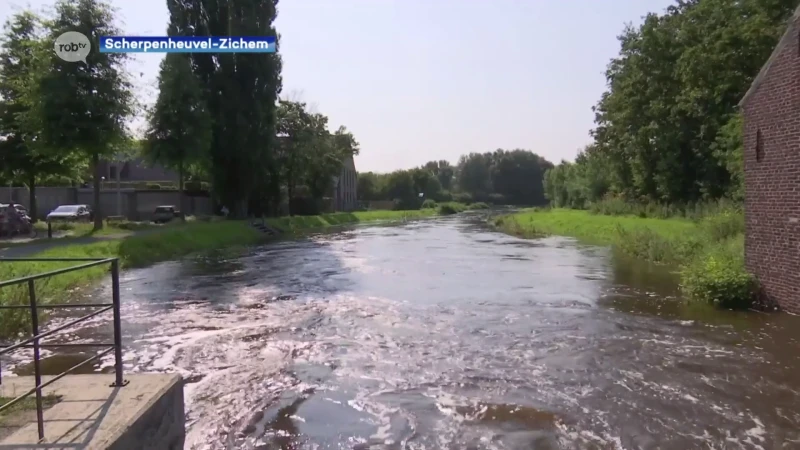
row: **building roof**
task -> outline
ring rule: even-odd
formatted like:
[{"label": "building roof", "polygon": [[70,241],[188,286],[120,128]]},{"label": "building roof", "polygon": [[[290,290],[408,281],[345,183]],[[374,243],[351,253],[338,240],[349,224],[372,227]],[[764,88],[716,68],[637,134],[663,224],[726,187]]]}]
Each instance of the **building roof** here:
[{"label": "building roof", "polygon": [[792,16],[782,37],[765,64],[764,64],[748,90],[737,106],[742,107],[753,94],[757,91],[758,87],[762,84],[768,73],[772,65],[784,47],[790,43],[795,42],[795,36],[791,33],[794,22],[800,18],[800,5],[799,5]]}]

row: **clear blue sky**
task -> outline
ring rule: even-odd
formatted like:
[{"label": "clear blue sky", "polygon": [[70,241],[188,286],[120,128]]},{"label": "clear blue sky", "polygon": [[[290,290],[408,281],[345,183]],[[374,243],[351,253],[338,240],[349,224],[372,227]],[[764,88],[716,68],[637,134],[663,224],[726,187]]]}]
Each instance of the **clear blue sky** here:
[{"label": "clear blue sky", "polygon": [[[572,158],[588,142],[594,116],[591,110],[605,88],[604,70],[609,60],[619,52],[617,37],[627,21],[638,24],[647,12],[661,12],[674,1],[670,0],[281,0],[276,24],[281,37],[281,51],[284,61],[284,96],[309,102],[316,110],[329,116],[332,128],[344,125],[354,133],[362,149],[355,162],[359,171],[387,171],[420,165],[430,160],[446,159],[455,163],[461,154],[515,148],[530,149],[554,162]],[[129,35],[165,35],[168,15],[165,0],[111,0],[119,10],[122,28]],[[139,55],[130,67],[137,79],[137,91],[144,102],[152,101],[156,93],[154,82],[162,55]],[[40,11],[53,4],[52,0],[0,0],[14,12],[25,7]],[[10,9],[3,7],[0,16],[4,23]]]}]

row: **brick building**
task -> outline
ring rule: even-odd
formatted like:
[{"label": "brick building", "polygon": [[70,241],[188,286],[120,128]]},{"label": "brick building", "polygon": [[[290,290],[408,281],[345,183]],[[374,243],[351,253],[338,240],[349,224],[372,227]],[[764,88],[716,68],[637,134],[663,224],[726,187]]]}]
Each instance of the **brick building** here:
[{"label": "brick building", "polygon": [[334,203],[333,208],[336,211],[354,211],[357,207],[357,172],[355,168],[354,159],[351,155],[344,160],[341,172],[338,178],[335,186],[333,199]]},{"label": "brick building", "polygon": [[765,300],[776,303],[784,310],[800,313],[800,7],[798,7],[779,43],[740,103],[744,120],[745,219],[746,223],[745,256],[747,269],[758,279]]}]

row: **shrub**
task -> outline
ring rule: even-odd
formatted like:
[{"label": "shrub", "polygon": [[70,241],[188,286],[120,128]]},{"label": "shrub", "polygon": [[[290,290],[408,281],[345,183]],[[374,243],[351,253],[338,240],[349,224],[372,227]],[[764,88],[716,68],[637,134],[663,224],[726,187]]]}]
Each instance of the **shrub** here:
[{"label": "shrub", "polygon": [[725,240],[744,233],[745,227],[744,215],[741,211],[729,210],[718,214],[707,216],[700,221],[699,226],[703,234],[709,237],[712,241],[717,242]]},{"label": "shrub", "polygon": [[146,185],[146,189],[156,190],[160,190],[162,187],[160,184],[156,183],[147,183]]},{"label": "shrub", "polygon": [[704,239],[698,236],[692,235],[679,239],[664,236],[646,227],[641,228],[627,229],[617,223],[616,228],[616,236],[614,240],[614,247],[630,255],[658,263],[675,263],[685,261],[693,256],[703,247]]},{"label": "shrub", "polygon": [[744,238],[742,234],[711,246],[708,250],[699,255],[681,270],[681,288],[685,295],[693,300],[704,302],[728,309],[743,309],[752,306],[756,291],[756,280],[745,270],[744,255]]},{"label": "shrub", "polygon": [[421,209],[434,209],[438,207],[438,203],[435,201],[431,199],[426,199],[422,204]]},{"label": "shrub", "polygon": [[589,207],[589,211],[594,214],[611,215],[613,216],[618,215],[625,215],[634,214],[634,205],[631,203],[626,201],[619,197],[608,196],[608,197],[593,203]]},{"label": "shrub", "polygon": [[452,198],[454,202],[463,203],[465,204],[470,203],[474,200],[471,194],[462,192],[452,194]]},{"label": "shrub", "polygon": [[606,197],[589,205],[588,210],[594,214],[618,216],[630,215],[642,218],[658,218],[662,219],[678,217],[700,220],[704,218],[721,214],[725,212],[741,213],[739,206],[728,200],[708,201],[684,204],[667,204],[644,200],[636,202],[627,200],[620,196],[606,196]]},{"label": "shrub", "polygon": [[439,205],[438,212],[441,215],[449,215],[456,214],[460,212],[465,211],[466,209],[465,205],[455,202],[448,202]]},{"label": "shrub", "polygon": [[472,203],[468,205],[467,204],[467,209],[470,210],[488,209],[490,207],[489,204],[482,202],[475,202],[477,203]]},{"label": "shrub", "polygon": [[446,202],[453,201],[453,196],[450,191],[444,190],[442,190],[437,194],[436,199],[437,201],[442,202]]}]

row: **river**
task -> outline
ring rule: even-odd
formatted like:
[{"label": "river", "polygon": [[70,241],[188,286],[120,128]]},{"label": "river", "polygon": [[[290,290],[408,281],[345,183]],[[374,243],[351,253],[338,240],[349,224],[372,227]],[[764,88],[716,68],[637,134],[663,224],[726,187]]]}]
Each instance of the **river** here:
[{"label": "river", "polygon": [[[678,296],[675,275],[665,268],[610,255],[609,249],[579,244],[569,238],[519,239],[487,229],[479,214],[413,222],[397,226],[366,226],[263,246],[234,257],[213,256],[123,272],[121,280],[126,371],[177,371],[186,377],[187,449],[306,449],[651,449],[761,449],[800,448],[800,318],[786,314],[729,313],[688,306]],[[109,339],[109,318],[100,317],[65,337],[76,342]],[[50,372],[60,371],[87,355],[50,354],[43,366]],[[112,371],[112,359],[89,370]],[[107,285],[92,295],[109,299]],[[30,373],[30,365],[16,365],[17,374]]]}]

